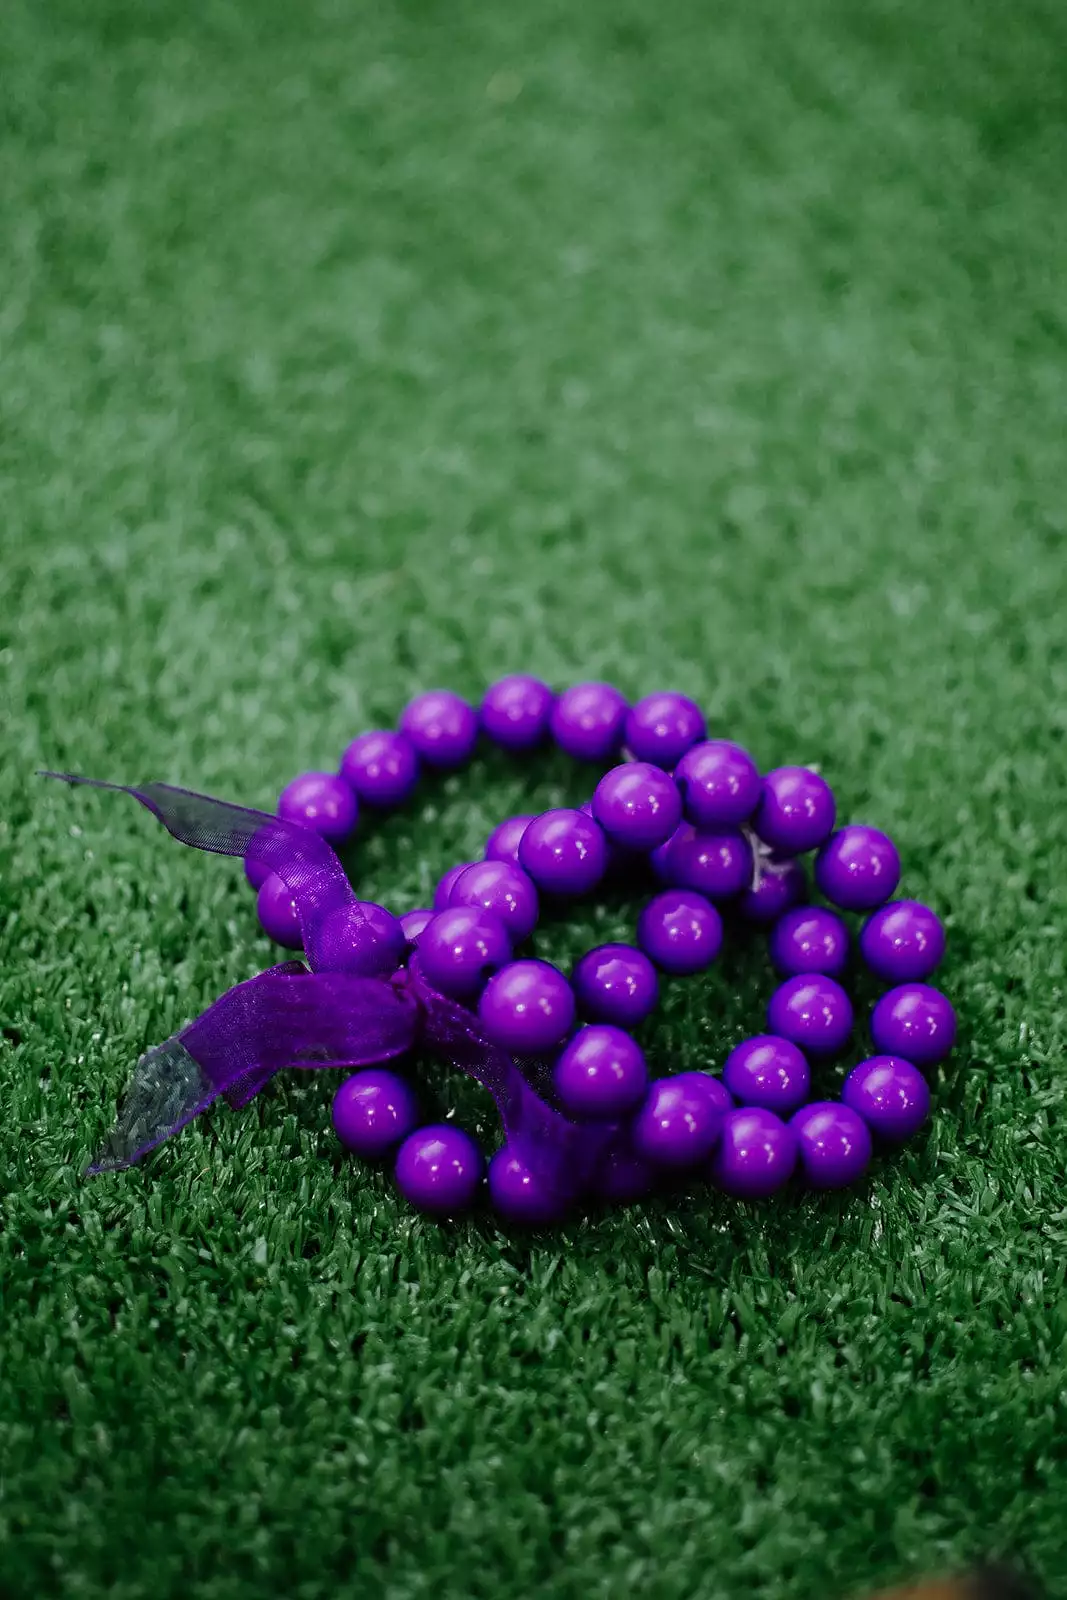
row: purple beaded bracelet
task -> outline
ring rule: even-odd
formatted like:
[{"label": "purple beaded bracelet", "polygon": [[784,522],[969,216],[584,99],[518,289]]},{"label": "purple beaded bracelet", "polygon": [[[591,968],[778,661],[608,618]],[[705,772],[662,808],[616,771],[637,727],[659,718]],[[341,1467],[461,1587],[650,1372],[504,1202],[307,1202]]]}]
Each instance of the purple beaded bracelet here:
[{"label": "purple beaded bracelet", "polygon": [[[490,687],[479,710],[445,690],[420,695],[405,708],[398,730],[364,733],[345,749],[338,772],[304,773],[281,791],[277,819],[157,784],[132,792],[183,842],[243,857],[265,933],[306,956],[237,987],[181,1034],[145,1057],[97,1170],[128,1165],[221,1094],[241,1105],[281,1066],[363,1065],[333,1097],[333,1123],[343,1145],[366,1158],[392,1157],[400,1191],[421,1210],[450,1215],[472,1204],[484,1179],[495,1210],[511,1219],[547,1224],[587,1198],[628,1201],[650,1192],[661,1173],[702,1172],[727,1194],[752,1199],[772,1194],[799,1172],[815,1187],[842,1187],[863,1176],[875,1140],[899,1145],[925,1122],[931,1101],[924,1071],[944,1059],[955,1040],[955,1015],[946,997],[926,984],[945,951],[943,924],[927,906],[892,897],[901,878],[898,854],[889,837],[867,825],[836,828],[835,797],[822,777],[807,767],[785,767],[763,774],[738,744],[709,738],[700,708],[679,693],[654,694],[632,706],[606,683],[582,684],[558,696],[536,678],[513,675]],[[549,738],[578,759],[610,763],[587,806],[505,819],[489,836],[481,862],[459,864],[441,877],[432,906],[400,916],[354,898],[333,849],[356,829],[360,807],[386,809],[409,800],[423,767],[453,770],[473,755],[480,731],[506,750],[529,751]],[[728,1056],[720,1076],[689,1070],[650,1081],[645,1054],[630,1032],[656,1008],[660,977],[699,974],[717,958],[723,942],[722,906],[768,928],[771,961],[783,981],[770,998],[766,1032],[742,1041]],[[526,948],[537,926],[541,896],[574,897],[594,890],[618,857],[648,860],[662,886],[639,913],[635,944],[610,943],[587,952],[568,977]],[[507,1137],[487,1165],[471,1137],[451,1122],[419,1127],[418,1098],[409,1079],[380,1065],[421,1040],[491,1088]],[[802,854],[814,850],[816,888],[838,910],[867,913],[858,948],[870,972],[890,985],[869,1020],[876,1053],[848,1073],[840,1100],[810,1099],[812,1066],[843,1051],[854,1031],[853,1007],[841,983],[852,940],[838,911],[808,903]]]}]

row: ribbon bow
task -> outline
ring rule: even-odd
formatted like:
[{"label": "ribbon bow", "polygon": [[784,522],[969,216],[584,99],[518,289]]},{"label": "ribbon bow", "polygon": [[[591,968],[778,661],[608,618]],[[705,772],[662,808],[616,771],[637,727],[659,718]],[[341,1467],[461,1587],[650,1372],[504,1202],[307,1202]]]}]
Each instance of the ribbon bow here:
[{"label": "ribbon bow", "polygon": [[233,987],[183,1030],[141,1057],[103,1150],[87,1170],[92,1173],[125,1169],[199,1115],[221,1095],[233,1109],[247,1104],[280,1069],[356,1068],[394,1059],[419,1046],[447,1060],[479,1082],[492,1095],[507,1138],[549,1188],[568,1199],[580,1192],[621,1134],[615,1125],[574,1123],[548,1103],[529,1080],[538,1075],[536,1064],[517,1062],[484,1036],[472,1014],[426,985],[415,960],[388,978],[363,977],[328,968],[331,945],[321,937],[324,924],[343,906],[357,923],[359,901],[332,846],[311,830],[270,815],[160,783],[135,788],[67,774],[45,773],[46,777],[128,793],[149,809],[173,837],[195,848],[245,858],[281,876],[296,904],[308,963],[287,961]]}]

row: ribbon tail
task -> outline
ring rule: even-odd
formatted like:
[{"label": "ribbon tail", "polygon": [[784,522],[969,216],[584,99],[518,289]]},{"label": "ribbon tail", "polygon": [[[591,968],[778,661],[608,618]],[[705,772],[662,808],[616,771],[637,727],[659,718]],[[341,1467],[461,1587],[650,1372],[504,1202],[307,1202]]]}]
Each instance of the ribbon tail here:
[{"label": "ribbon tail", "polygon": [[413,1046],[420,1024],[420,1007],[403,989],[388,982],[333,973],[314,973],[291,961],[232,988],[184,1030],[141,1057],[105,1146],[87,1170],[92,1174],[129,1167],[208,1108],[222,1094],[233,1107],[245,1104],[281,1069],[291,1067],[314,1070],[371,1065],[405,1054]]},{"label": "ribbon tail", "polygon": [[318,967],[319,935],[326,919],[341,906],[348,907],[354,931],[360,919],[358,900],[333,846],[312,830],[267,813],[163,783],[152,782],[136,787],[70,774],[44,771],[38,775],[76,786],[87,786],[130,795],[151,812],[174,839],[195,849],[241,858],[279,876],[290,891],[297,909],[306,954],[313,967]]},{"label": "ribbon tail", "polygon": [[283,835],[296,827],[275,816],[171,785],[155,782],[134,786],[73,774],[42,771],[38,775],[76,786],[91,787],[130,795],[149,810],[177,840],[195,848],[227,855],[244,856],[253,838],[263,829]]},{"label": "ribbon tail", "polygon": [[86,1170],[91,1175],[125,1169],[181,1128],[209,1106],[217,1094],[200,1065],[184,1046],[178,1035],[149,1051],[141,1058],[126,1092],[120,1112],[102,1148]]}]

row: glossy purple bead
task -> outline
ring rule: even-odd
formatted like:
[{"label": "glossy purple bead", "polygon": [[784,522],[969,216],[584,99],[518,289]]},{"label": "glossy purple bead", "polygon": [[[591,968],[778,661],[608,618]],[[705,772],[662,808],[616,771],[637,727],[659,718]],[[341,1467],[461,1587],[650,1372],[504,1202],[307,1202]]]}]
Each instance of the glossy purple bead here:
[{"label": "glossy purple bead", "polygon": [[759,804],[754,817],[754,828],[759,837],[774,849],[788,855],[801,854],[822,844],[832,832],[836,816],[836,808],[832,791],[820,775],[807,768],[788,766],[772,770],[764,777]]},{"label": "glossy purple bead", "polygon": [[723,1082],[738,1104],[761,1107],[785,1117],[803,1103],[810,1089],[810,1068],[801,1050],[790,1040],[773,1035],[758,1035],[742,1042],[728,1055],[723,1071]]},{"label": "glossy purple bead", "polygon": [[706,734],[706,722],[700,709],[690,698],[675,692],[662,692],[650,695],[637,702],[628,713],[624,727],[624,744],[637,761],[652,763],[661,768],[671,770],[688,749]]},{"label": "glossy purple bead", "polygon": [[513,944],[520,943],[530,935],[537,924],[539,909],[537,893],[532,879],[520,868],[501,861],[482,861],[471,865],[457,877],[450,891],[449,902],[450,906],[477,906],[493,914],[502,922]]},{"label": "glossy purple bead", "polygon": [[849,948],[849,932],[844,922],[832,912],[820,907],[803,907],[786,912],[773,928],[770,939],[770,954],[774,966],[783,975],[823,974],[833,976],[840,974],[847,964]]},{"label": "glossy purple bead", "polygon": [[505,677],[490,687],[483,700],[480,713],[482,727],[491,740],[509,750],[527,750],[539,744],[546,736],[555,696],[550,687],[534,677],[519,674]]},{"label": "glossy purple bead", "polygon": [[623,943],[608,943],[590,950],[577,963],[572,978],[580,1013],[593,1020],[615,1024],[626,1028],[635,1026],[647,1017],[655,1007],[658,997],[658,980],[652,963],[639,949]]},{"label": "glossy purple bead", "polygon": [[490,975],[506,966],[511,958],[511,943],[503,921],[478,906],[453,906],[435,915],[423,932],[418,945],[419,968],[432,988],[454,999],[469,1000],[479,994]]},{"label": "glossy purple bead", "polygon": [[409,703],[401,716],[400,731],[413,745],[419,758],[432,767],[449,769],[462,765],[472,754],[478,737],[478,719],[472,705],[451,691],[433,690],[418,696]]},{"label": "glossy purple bead", "polygon": [[534,819],[532,815],[517,815],[503,820],[488,837],[484,852],[485,859],[506,861],[515,866],[519,865],[519,846],[526,828]]},{"label": "glossy purple bead", "polygon": [[620,1204],[630,1203],[649,1194],[655,1185],[657,1174],[652,1165],[636,1153],[629,1139],[620,1137],[611,1146],[597,1167],[591,1185],[593,1193],[603,1199]]},{"label": "glossy purple bead", "polygon": [[548,1186],[518,1144],[504,1144],[491,1158],[488,1169],[488,1184],[491,1203],[496,1211],[508,1220],[529,1226],[541,1226],[560,1220],[568,1208],[567,1198]]},{"label": "glossy purple bead", "polygon": [[417,1121],[417,1103],[412,1089],[404,1079],[387,1070],[376,1068],[358,1072],[340,1085],[332,1101],[332,1121],[339,1140],[345,1147],[366,1158],[375,1158],[384,1154],[412,1131]]},{"label": "glossy purple bead", "polygon": [[701,743],[689,750],[678,763],[674,776],[683,800],[686,818],[700,828],[711,831],[737,827],[752,816],[761,797],[761,779],[755,763],[746,751],[732,741],[714,740]]},{"label": "glossy purple bead", "polygon": [[719,1188],[738,1199],[764,1199],[783,1187],[794,1173],[798,1154],[797,1137],[792,1128],[772,1112],[760,1107],[745,1107],[727,1113],[722,1124],[719,1140],[712,1159],[710,1175]]},{"label": "glossy purple bead", "polygon": [[406,941],[410,944],[415,944],[428,924],[437,913],[430,909],[418,908],[411,911],[400,918],[400,925]]},{"label": "glossy purple bead", "polygon": [[595,887],[603,878],[607,863],[608,849],[604,832],[595,821],[578,810],[560,808],[545,812],[527,826],[519,846],[519,864],[540,890],[557,895],[579,895]]},{"label": "glossy purple bead", "polygon": [[489,1039],[517,1056],[541,1055],[559,1044],[573,1029],[576,1011],[574,993],[566,978],[557,968],[539,960],[519,960],[511,963],[493,976],[482,993],[478,1009],[479,1017]]},{"label": "glossy purple bead", "polygon": [[278,874],[270,873],[263,882],[257,894],[257,914],[263,931],[275,942],[289,949],[302,949],[303,945],[300,923],[292,894]]},{"label": "glossy purple bead", "polygon": [[719,1135],[725,1117],[732,1107],[732,1100],[720,1081],[702,1072],[685,1072],[655,1080],[651,1085],[644,1104],[634,1120],[631,1133],[635,1153],[656,1166],[674,1169],[692,1166],[708,1157]]},{"label": "glossy purple bead", "polygon": [[810,1053],[818,1055],[835,1054],[847,1042],[853,1027],[853,1009],[847,994],[834,979],[820,975],[802,975],[788,979],[772,995],[768,1008],[769,1031],[789,1040]]},{"label": "glossy purple bead", "polygon": [[723,937],[722,919],[714,906],[703,896],[691,890],[671,889],[656,896],[646,904],[639,917],[637,930],[638,944],[659,968],[671,974],[686,975],[705,970],[716,958],[721,948]]},{"label": "glossy purple bead", "polygon": [[952,1006],[944,994],[929,985],[914,983],[897,987],[887,992],[876,1004],[871,1019],[871,1036],[877,1053],[900,1056],[920,1067],[929,1067],[942,1061],[952,1050],[956,1033],[956,1017]]},{"label": "glossy purple bead", "polygon": [[644,1053],[634,1039],[622,1029],[608,1025],[594,1024],[581,1029],[564,1048],[556,1064],[553,1081],[563,1109],[570,1116],[585,1120],[614,1120],[634,1109],[642,1100],[647,1089],[648,1075]]},{"label": "glossy purple bead", "polygon": [[773,923],[781,914],[807,899],[807,881],[803,866],[799,861],[788,860],[778,863],[764,861],[761,865],[760,880],[756,888],[749,888],[738,899],[737,908],[745,920],[761,925]]},{"label": "glossy purple bead", "polygon": [[348,745],[341,759],[341,775],[362,802],[381,808],[396,806],[408,799],[416,787],[419,774],[418,756],[414,747],[404,735],[387,729],[364,732]]},{"label": "glossy purple bead", "polygon": [[900,880],[901,869],[899,856],[893,841],[885,834],[867,825],[850,825],[836,832],[821,849],[816,859],[815,874],[817,887],[831,902],[847,910],[868,910],[881,905],[893,894]]},{"label": "glossy purple bead", "polygon": [[595,790],[592,803],[593,816],[613,842],[631,851],[646,852],[667,841],[678,827],[682,810],[681,798],[673,779],[662,769],[644,762],[632,762],[616,766],[601,779]]},{"label": "glossy purple bead", "polygon": [[328,913],[316,929],[316,965],[320,970],[346,972],[355,976],[372,977],[389,976],[397,970],[403,961],[406,942],[400,922],[386,908],[371,902],[349,902]]},{"label": "glossy purple bead", "polygon": [[921,1071],[911,1062],[897,1056],[884,1055],[872,1057],[862,1062],[849,1073],[842,1088],[842,1100],[862,1117],[874,1134],[889,1142],[900,1143],[911,1137],[926,1122],[930,1109],[930,1091]]},{"label": "glossy purple bead", "polygon": [[604,683],[592,682],[575,686],[563,692],[556,701],[551,714],[550,727],[553,739],[568,754],[579,759],[598,761],[612,757],[620,746],[628,707],[625,698],[613,687]]},{"label": "glossy purple bead", "polygon": [[436,1214],[445,1214],[467,1209],[475,1198],[482,1176],[482,1157],[474,1141],[460,1128],[444,1123],[420,1128],[406,1137],[397,1154],[395,1173],[399,1188],[409,1202],[422,1210]]},{"label": "glossy purple bead", "polygon": [[278,815],[284,819],[307,827],[332,842],[343,840],[351,834],[357,822],[358,806],[355,794],[343,778],[336,774],[324,772],[307,772],[296,777],[283,789],[279,798]]},{"label": "glossy purple bead", "polygon": [[858,1180],[866,1170],[872,1154],[871,1135],[860,1114],[841,1102],[822,1101],[809,1104],[794,1114],[790,1124],[797,1136],[800,1159],[804,1174],[810,1184],[819,1188],[842,1188]]},{"label": "glossy purple bead", "polygon": [[684,821],[668,841],[651,855],[653,868],[664,881],[678,887],[691,888],[714,900],[732,898],[751,886],[753,871],[752,851],[748,840],[738,831],[707,833]]},{"label": "glossy purple bead", "polygon": [[451,903],[451,892],[461,875],[474,863],[468,862],[461,862],[446,871],[438,881],[433,896],[433,910],[438,911],[446,909]]},{"label": "glossy purple bead", "polygon": [[870,970],[880,977],[895,983],[920,980],[929,977],[941,962],[945,948],[945,933],[941,921],[929,907],[912,900],[889,902],[870,917],[863,928],[860,939],[861,953]]}]

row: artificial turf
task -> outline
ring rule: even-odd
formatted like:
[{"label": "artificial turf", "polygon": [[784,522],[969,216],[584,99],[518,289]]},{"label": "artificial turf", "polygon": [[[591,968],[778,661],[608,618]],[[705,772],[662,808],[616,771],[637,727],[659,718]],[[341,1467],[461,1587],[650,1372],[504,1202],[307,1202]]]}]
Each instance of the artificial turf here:
[{"label": "artificial turf", "polygon": [[[965,0],[705,6],[696,0],[284,6],[273,0],[9,0],[0,18],[0,343],[2,773],[0,1595],[247,1600],[263,1596],[829,1597],[996,1553],[1022,1553],[1055,1596],[1067,1596],[1067,1356],[1064,945],[1067,928],[1067,316],[1067,14],[1062,5]],[[478,1218],[447,1228],[414,1217],[383,1175],[339,1156],[327,1114],[334,1079],[294,1073],[240,1114],[221,1109],[129,1174],[82,1180],[137,1055],[272,958],[238,866],[182,850],[128,801],[43,786],[36,766],[178,782],[257,805],[431,684],[469,693],[513,669],[690,692],[764,763],[813,761],[835,782],[843,814],[885,826],[900,842],[907,889],[945,914],[961,1034],[928,1130],[854,1192],[743,1206],[698,1188],[527,1239]],[[569,765],[485,759],[358,844],[352,866],[365,895],[406,910],[505,813],[590,790]],[[714,975],[672,984],[647,1041],[661,1067],[713,1066],[757,1019],[771,982],[760,941],[739,940]],[[613,898],[549,929],[542,948],[559,959],[632,926],[633,905]],[[487,1121],[478,1095],[449,1078],[435,1087],[472,1125]]]}]

